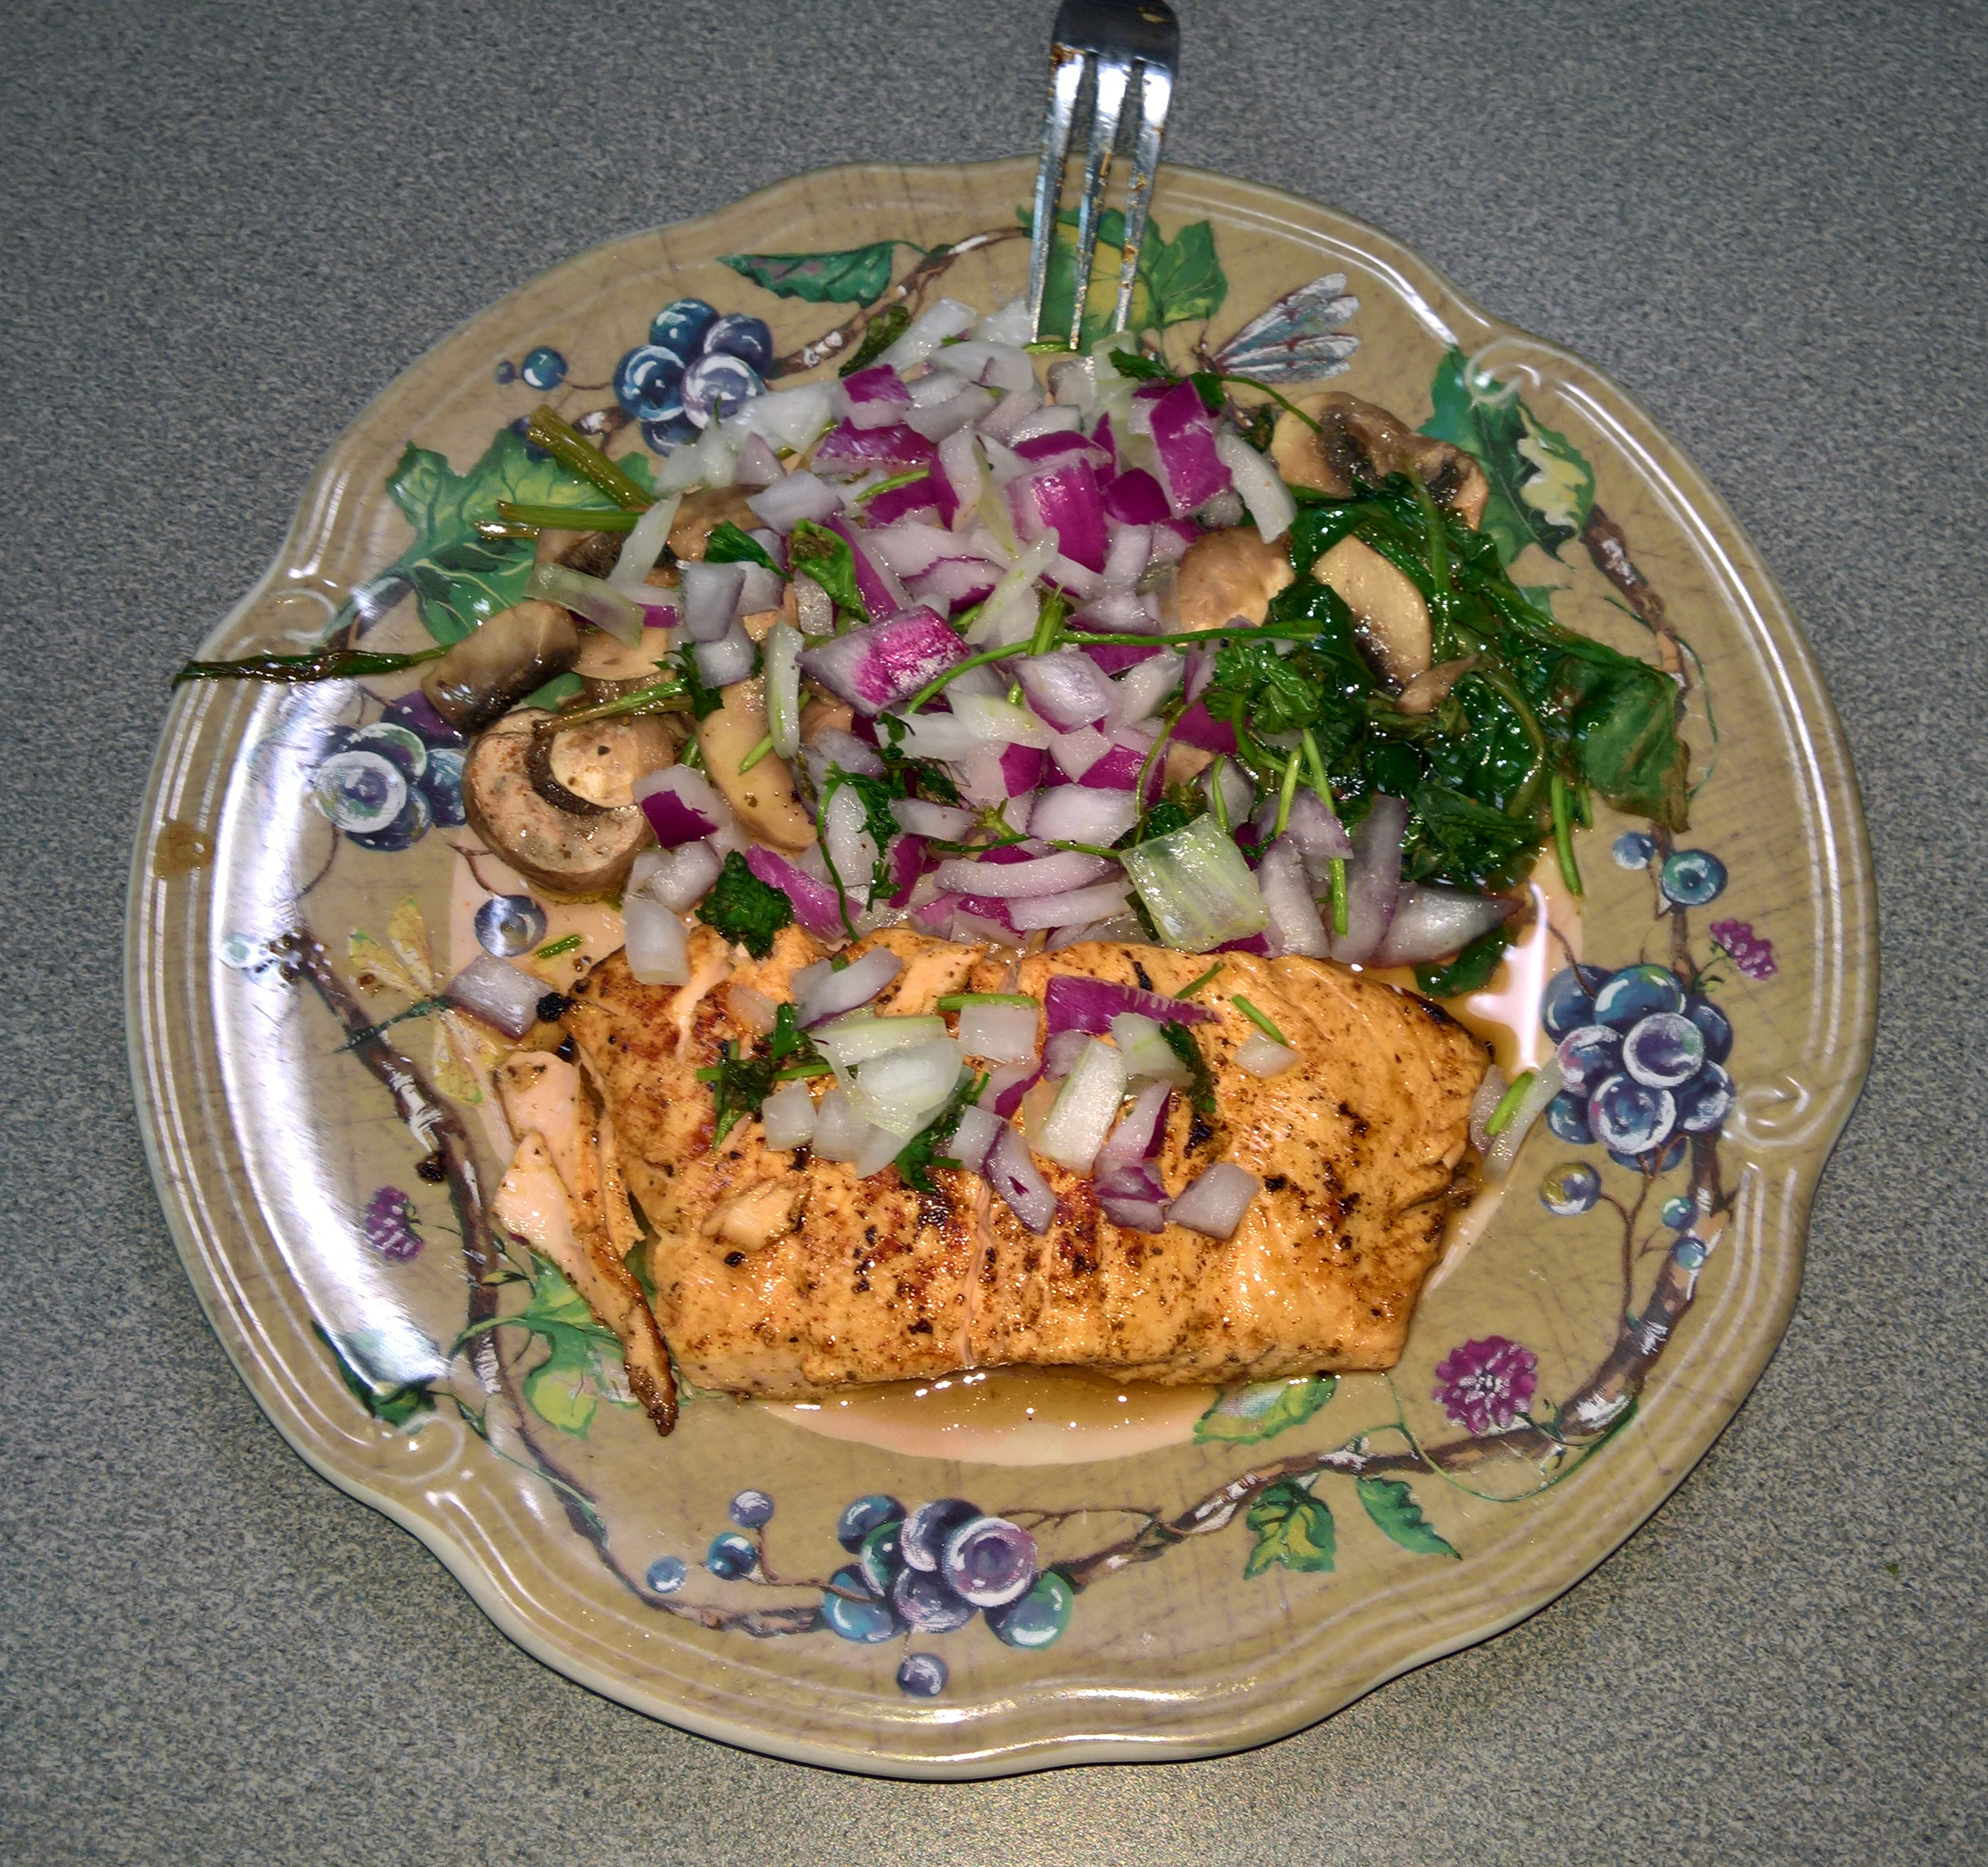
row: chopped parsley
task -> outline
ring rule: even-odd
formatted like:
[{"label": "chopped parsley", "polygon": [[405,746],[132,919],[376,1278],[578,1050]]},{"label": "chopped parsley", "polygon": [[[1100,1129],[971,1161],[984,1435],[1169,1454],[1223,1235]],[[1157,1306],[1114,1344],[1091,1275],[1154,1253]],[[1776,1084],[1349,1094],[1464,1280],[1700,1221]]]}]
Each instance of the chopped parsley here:
[{"label": "chopped parsley", "polygon": [[698,910],[701,920],[727,939],[743,946],[755,958],[763,959],[771,953],[775,936],[795,918],[789,898],[755,876],[738,851],[728,852],[719,876]]},{"label": "chopped parsley", "polygon": [[933,1167],[962,1168],[962,1163],[943,1156],[940,1149],[950,1143],[962,1112],[978,1098],[989,1078],[964,1069],[952,1097],[930,1124],[906,1144],[894,1162],[902,1180],[915,1190],[929,1193],[938,1190],[929,1176]]},{"label": "chopped parsley", "polygon": [[1169,1021],[1158,1025],[1163,1039],[1189,1073],[1188,1101],[1195,1111],[1207,1119],[1214,1120],[1217,1108],[1214,1081],[1188,1024]]},{"label": "chopped parsley", "polygon": [[761,1047],[736,1041],[727,1042],[719,1063],[697,1071],[698,1079],[712,1084],[715,1106],[714,1149],[721,1145],[738,1123],[749,1116],[756,1117],[776,1083],[826,1072],[827,1067],[808,1035],[799,1028],[796,1009],[791,1003],[778,1006],[774,1029]]},{"label": "chopped parsley", "polygon": [[704,561],[718,564],[737,562],[755,564],[777,572],[778,567],[764,547],[733,522],[726,520],[714,527],[707,538]]}]

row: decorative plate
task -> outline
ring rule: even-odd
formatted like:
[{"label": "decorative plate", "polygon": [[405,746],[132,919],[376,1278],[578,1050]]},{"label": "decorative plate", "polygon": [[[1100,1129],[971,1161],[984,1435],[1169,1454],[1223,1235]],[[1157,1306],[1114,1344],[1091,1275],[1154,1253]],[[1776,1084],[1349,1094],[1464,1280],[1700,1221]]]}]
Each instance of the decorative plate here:
[{"label": "decorative plate", "polygon": [[[1533,1130],[1503,1202],[1455,1233],[1394,1372],[1214,1392],[1126,1393],[1099,1383],[1008,1381],[813,1412],[696,1397],[666,1441],[631,1403],[615,1345],[557,1272],[491,1229],[486,1206],[506,1145],[482,1081],[489,1041],[436,996],[482,939],[531,955],[551,987],[615,939],[608,911],[508,902],[462,825],[459,751],[402,726],[390,704],[411,677],[296,687],[203,682],[179,691],[157,757],[131,885],[128,969],[134,1074],[161,1199],[207,1314],[260,1405],[315,1468],[421,1536],[513,1639],[587,1686],[702,1734],[806,1762],[899,1776],[984,1776],[1086,1760],[1203,1755],[1288,1734],[1409,1667],[1505,1628],[1582,1577],[1656,1508],[1724,1427],[1777,1343],[1797,1293],[1810,1194],[1867,1067],[1876,986],[1870,868],[1843,737],[1797,628],[1759,558],[1716,494],[1628,396],[1575,356],[1489,319],[1422,261],[1368,226],[1270,189],[1171,168],[1160,183],[1133,312],[1168,350],[1283,389],[1329,379],[1476,454],[1494,487],[1486,527],[1561,618],[1674,674],[1694,762],[1689,833],[1607,817],[1577,837],[1586,901],[1541,894],[1538,930],[1475,1012],[1513,1018],[1507,1053],[1536,1061],[1577,1012],[1545,979],[1577,955],[1603,1015],[1692,1000],[1707,1054],[1689,1090],[1694,1131],[1611,1156],[1576,1117]],[[712,217],[592,250],[522,287],[424,357],[368,408],[315,474],[279,558],[201,650],[210,657],[308,649],[338,620],[390,650],[454,638],[519,596],[532,548],[475,531],[495,502],[577,496],[518,430],[545,399],[637,469],[680,440],[693,382],[654,357],[686,297],[770,328],[763,379],[832,369],[876,322],[943,291],[991,309],[1022,287],[1028,163],[846,168],[791,180]],[[1032,1532],[1041,1577],[1018,1605],[910,1633],[835,1583],[893,1507],[964,1498]]]}]

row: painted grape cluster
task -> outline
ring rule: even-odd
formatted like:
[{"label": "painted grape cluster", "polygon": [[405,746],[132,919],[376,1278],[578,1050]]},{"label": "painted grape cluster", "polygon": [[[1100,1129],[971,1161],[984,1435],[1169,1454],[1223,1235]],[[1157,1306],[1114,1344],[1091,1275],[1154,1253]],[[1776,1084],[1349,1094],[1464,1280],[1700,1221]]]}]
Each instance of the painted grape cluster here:
[{"label": "painted grape cluster", "polygon": [[445,723],[417,690],[388,705],[380,719],[366,726],[329,726],[317,747],[309,778],[309,793],[317,807],[347,840],[362,848],[386,853],[406,850],[433,827],[456,828],[466,822],[461,793],[465,754],[462,736]]},{"label": "painted grape cluster", "polygon": [[627,352],[616,365],[611,386],[621,411],[640,424],[648,446],[661,454],[691,438],[713,418],[720,418],[766,392],[764,374],[774,357],[772,334],[764,320],[742,314],[722,314],[703,299],[680,298],[663,307],[653,322],[647,342]]}]

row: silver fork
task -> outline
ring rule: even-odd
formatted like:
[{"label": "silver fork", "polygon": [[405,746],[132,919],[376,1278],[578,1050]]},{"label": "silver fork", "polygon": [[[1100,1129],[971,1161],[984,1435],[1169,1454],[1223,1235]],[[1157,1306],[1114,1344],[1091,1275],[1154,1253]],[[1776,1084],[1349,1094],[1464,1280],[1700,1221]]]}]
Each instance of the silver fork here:
[{"label": "silver fork", "polygon": [[1029,296],[1032,332],[1039,339],[1055,225],[1073,128],[1080,104],[1089,103],[1089,137],[1077,232],[1075,277],[1069,343],[1077,347],[1091,280],[1099,223],[1130,94],[1129,129],[1133,165],[1125,215],[1125,238],[1113,331],[1122,331],[1127,324],[1179,52],[1179,28],[1173,9],[1163,0],[1062,0],[1055,20],[1050,58],[1050,96],[1034,203]]}]

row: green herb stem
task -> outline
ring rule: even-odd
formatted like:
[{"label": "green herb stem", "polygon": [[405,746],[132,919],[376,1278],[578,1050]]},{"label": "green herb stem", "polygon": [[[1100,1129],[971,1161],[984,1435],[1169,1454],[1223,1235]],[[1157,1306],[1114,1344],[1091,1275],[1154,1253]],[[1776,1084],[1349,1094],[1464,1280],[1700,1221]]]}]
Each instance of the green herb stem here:
[{"label": "green herb stem", "polygon": [[559,417],[548,405],[542,405],[532,413],[526,438],[609,495],[619,507],[639,514],[654,503],[652,495],[592,443]]},{"label": "green herb stem", "polygon": [[353,679],[396,672],[439,658],[447,650],[443,646],[408,653],[393,653],[328,647],[306,653],[293,655],[259,653],[229,661],[188,661],[171,679],[174,688],[191,680],[241,679],[285,684],[303,684],[332,679]]},{"label": "green herb stem", "polygon": [[1585,893],[1574,848],[1568,788],[1564,779],[1557,772],[1550,779],[1550,796],[1556,852],[1562,876],[1571,893],[1578,898]]},{"label": "green herb stem", "polygon": [[1281,1045],[1290,1048],[1288,1039],[1274,1023],[1246,997],[1239,994],[1233,994],[1230,1002],[1262,1032]]},{"label": "green herb stem", "polygon": [[1225,970],[1226,962],[1218,962],[1188,984],[1170,995],[1178,998],[1186,999],[1210,983]]},{"label": "green herb stem", "polygon": [[1330,889],[1333,931],[1335,936],[1344,938],[1348,931],[1348,897],[1347,858],[1335,857],[1330,859]]},{"label": "green herb stem", "polygon": [[1537,1071],[1526,1070],[1512,1081],[1500,1099],[1486,1125],[1487,1137],[1496,1137],[1510,1124],[1536,1076]]},{"label": "green herb stem", "polygon": [[860,491],[856,496],[857,504],[863,504],[887,492],[897,489],[930,477],[929,468],[920,468],[886,478]]},{"label": "green herb stem", "polygon": [[1209,768],[1209,795],[1210,807],[1220,830],[1226,835],[1230,833],[1231,828],[1226,798],[1221,782],[1222,768],[1227,761],[1227,754],[1217,754]]},{"label": "green herb stem", "polygon": [[1287,827],[1296,793],[1300,770],[1300,758],[1295,753],[1286,758],[1279,794],[1273,838],[1284,836]]},{"label": "green herb stem", "polygon": [[988,993],[966,993],[945,994],[935,1001],[939,1010],[959,1010],[972,1005],[991,1005],[1039,1009],[1038,1001],[1024,994]]},{"label": "green herb stem", "polygon": [[583,507],[499,501],[496,509],[499,522],[541,528],[620,532],[632,532],[640,513],[620,507]]},{"label": "green herb stem", "polygon": [[769,732],[742,757],[737,768],[739,774],[743,776],[771,753],[774,748],[773,736]]},{"label": "green herb stem", "polygon": [[540,960],[551,959],[577,949],[583,944],[583,936],[577,933],[564,936],[545,944],[535,951],[533,957]]},{"label": "green herb stem", "polygon": [[560,731],[602,719],[641,713],[689,710],[691,699],[688,691],[680,681],[669,680],[636,690],[596,705],[558,716],[538,729],[543,731]]}]

